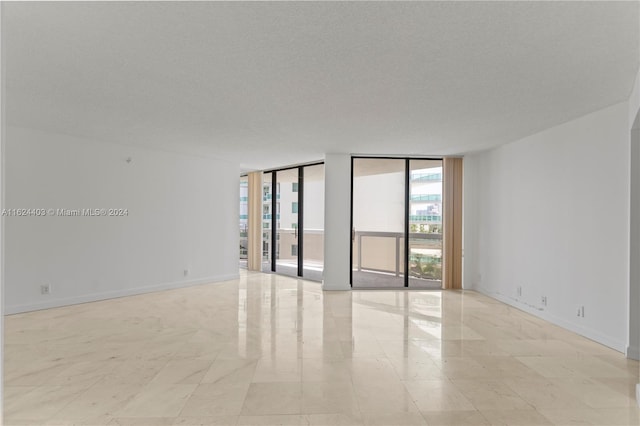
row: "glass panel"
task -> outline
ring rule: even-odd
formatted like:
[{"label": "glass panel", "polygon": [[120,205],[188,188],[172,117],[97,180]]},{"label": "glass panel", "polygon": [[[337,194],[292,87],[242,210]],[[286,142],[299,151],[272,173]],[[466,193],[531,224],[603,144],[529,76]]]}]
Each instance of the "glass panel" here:
[{"label": "glass panel", "polygon": [[273,172],[268,172],[263,174],[263,201],[262,236],[262,272],[271,272],[271,252],[272,246],[271,242],[272,238],[271,217],[273,191],[272,190],[272,176]]},{"label": "glass panel", "polygon": [[240,176],[240,193],[239,216],[239,260],[241,268],[247,268],[248,233],[248,176]]},{"label": "glass panel", "polygon": [[442,160],[410,160],[410,195],[409,250],[409,287],[416,288],[442,288],[442,194],[443,190],[442,181]]},{"label": "glass panel", "polygon": [[318,281],[322,280],[324,256],[324,164],[304,167],[304,201],[303,205],[304,209],[304,225],[303,276],[308,279]]},{"label": "glass panel", "polygon": [[277,186],[278,206],[276,219],[277,223],[276,262],[276,272],[282,274],[296,277],[298,270],[298,258],[297,254],[298,238],[298,192],[293,191],[294,183],[298,184],[298,168],[276,172]]},{"label": "glass panel", "polygon": [[405,197],[405,159],[381,159],[373,158],[371,159],[353,159],[353,225],[352,242],[353,246],[352,283],[354,288],[391,287],[404,287],[404,255]]}]

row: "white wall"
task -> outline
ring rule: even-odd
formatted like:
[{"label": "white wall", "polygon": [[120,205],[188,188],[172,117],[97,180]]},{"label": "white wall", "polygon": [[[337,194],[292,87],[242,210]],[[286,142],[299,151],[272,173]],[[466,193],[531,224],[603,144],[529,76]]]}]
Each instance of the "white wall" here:
[{"label": "white wall", "polygon": [[[5,181],[4,177],[5,169],[4,161],[5,157],[6,125],[5,107],[6,97],[5,85],[6,77],[6,65],[4,44],[6,41],[6,37],[0,37],[0,210],[5,207],[5,192],[4,187]],[[4,307],[5,301],[4,293],[5,283],[4,277],[5,273],[4,260],[5,249],[4,248],[4,219],[0,216],[0,401],[4,401],[4,379],[4,317],[5,311]],[[0,5],[0,34],[2,34],[3,10],[5,6],[4,1]],[[0,407],[0,425],[3,424],[3,409]]]},{"label": "white wall", "polygon": [[325,154],[325,210],[324,263],[323,290],[351,290],[349,279],[350,271],[350,212],[351,190],[349,183],[351,178],[351,156],[346,154]]},{"label": "white wall", "polygon": [[[71,209],[94,208],[128,208],[128,217],[7,217],[5,240],[5,308],[10,313],[234,278],[238,276],[238,245],[239,165],[215,160],[98,142],[26,129],[9,127],[7,131],[6,158],[6,208],[62,208]],[[40,286],[47,283],[52,285],[51,295],[41,295]]]},{"label": "white wall", "polygon": [[[631,168],[630,191],[630,200],[631,204],[630,213],[630,275],[629,298],[629,309],[630,313],[629,322],[629,342],[627,352],[627,357],[635,359],[640,359],[640,246],[640,122],[638,122],[637,127],[631,130],[631,147],[630,164]],[[637,117],[640,121],[640,112]]]},{"label": "white wall", "polygon": [[640,69],[636,76],[633,88],[629,98],[628,105],[628,109],[629,127],[632,127],[636,119],[638,111],[640,111]]},{"label": "white wall", "polygon": [[[629,233],[629,144],[628,103],[624,102],[493,150],[465,157],[465,288],[473,288],[621,351],[626,350],[628,321]],[[584,305],[585,317],[577,317],[577,310]],[[546,307],[541,303],[541,296],[546,296],[549,303]],[[517,288],[522,286],[522,296],[517,295]]]},{"label": "white wall", "polygon": [[[636,359],[640,359],[640,69],[637,74],[635,82],[629,101],[629,118],[631,143],[630,152],[631,184],[630,198],[631,202],[630,217],[630,281],[629,292],[630,296],[629,307],[630,312],[629,319],[629,345],[627,356]],[[640,407],[640,370],[636,387],[636,400]]]}]

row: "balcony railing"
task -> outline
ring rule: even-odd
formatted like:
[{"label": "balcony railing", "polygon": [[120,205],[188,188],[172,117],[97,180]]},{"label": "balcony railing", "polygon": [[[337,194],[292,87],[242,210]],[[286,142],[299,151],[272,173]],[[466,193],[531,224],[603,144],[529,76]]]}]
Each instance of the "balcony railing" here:
[{"label": "balcony railing", "polygon": [[411,175],[411,181],[414,182],[435,182],[442,181],[442,173],[431,173],[427,174],[415,174]]},{"label": "balcony railing", "polygon": [[427,222],[438,223],[442,223],[442,216],[440,215],[410,215],[410,222]]},{"label": "balcony railing", "polygon": [[411,195],[410,200],[413,201],[442,201],[442,196],[439,194],[418,194],[416,195]]},{"label": "balcony railing", "polygon": [[[355,270],[388,273],[398,276],[404,273],[404,259],[402,254],[404,250],[404,233],[364,231],[358,231],[353,233],[354,243],[354,254],[357,260],[357,266]],[[436,252],[438,254],[423,254],[412,252],[409,258],[409,270],[410,276],[429,279],[441,279],[441,265],[442,233],[409,233],[410,246],[412,250],[423,249]],[[366,249],[363,253],[363,239],[365,240]]]},{"label": "balcony railing", "polygon": [[240,248],[240,258],[241,260],[245,260],[247,259],[248,249],[247,250],[248,244],[248,240],[246,236],[247,235],[241,235],[240,240],[240,245],[239,250]]}]

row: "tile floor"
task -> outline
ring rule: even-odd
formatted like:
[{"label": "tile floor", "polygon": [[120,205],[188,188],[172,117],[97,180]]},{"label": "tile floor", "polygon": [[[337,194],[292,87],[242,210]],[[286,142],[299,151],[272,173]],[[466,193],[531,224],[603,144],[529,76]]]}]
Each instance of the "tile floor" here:
[{"label": "tile floor", "polygon": [[638,379],[638,364],[617,352],[474,292],[363,291],[322,293],[319,284],[286,277],[243,271],[239,280],[10,316],[5,321],[5,424],[14,425],[404,425],[617,425],[640,424],[640,415],[634,399],[634,387]]}]

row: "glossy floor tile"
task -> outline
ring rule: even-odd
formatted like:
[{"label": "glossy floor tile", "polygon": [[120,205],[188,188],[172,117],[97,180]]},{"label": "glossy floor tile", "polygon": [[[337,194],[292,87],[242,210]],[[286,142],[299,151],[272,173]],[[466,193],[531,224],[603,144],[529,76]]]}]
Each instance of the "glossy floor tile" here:
[{"label": "glossy floor tile", "polygon": [[5,320],[5,425],[545,425],[640,425],[640,414],[635,401],[635,384],[639,382],[637,362],[626,359],[622,354],[472,291],[378,291],[322,292],[319,284],[281,276],[242,271],[238,280],[9,316]]}]

